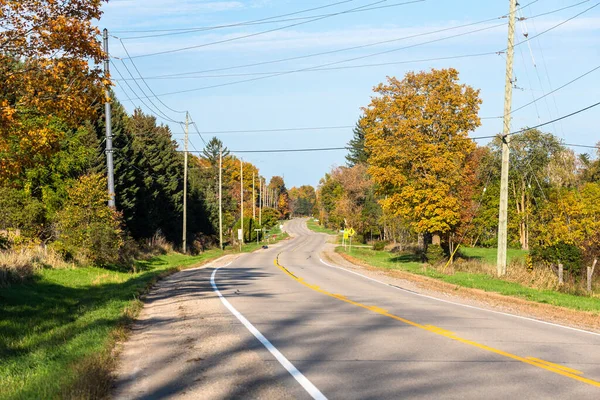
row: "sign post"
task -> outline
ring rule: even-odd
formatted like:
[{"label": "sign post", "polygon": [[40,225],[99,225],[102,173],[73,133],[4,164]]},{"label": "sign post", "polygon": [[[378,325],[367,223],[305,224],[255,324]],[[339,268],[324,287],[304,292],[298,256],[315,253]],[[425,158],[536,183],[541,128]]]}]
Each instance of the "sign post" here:
[{"label": "sign post", "polygon": [[354,229],[352,228],[351,228],[347,231],[347,235],[349,236],[349,250],[351,253],[352,238],[356,233]]}]

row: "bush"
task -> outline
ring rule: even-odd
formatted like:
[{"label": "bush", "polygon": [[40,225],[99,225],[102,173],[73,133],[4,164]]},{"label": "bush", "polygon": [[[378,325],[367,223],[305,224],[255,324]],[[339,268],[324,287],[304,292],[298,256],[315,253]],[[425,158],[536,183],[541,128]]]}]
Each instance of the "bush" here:
[{"label": "bush", "polygon": [[555,266],[562,263],[566,271],[578,272],[583,267],[583,256],[580,249],[577,246],[563,242],[560,242],[551,246],[534,246],[531,251],[531,257],[534,262],[540,263],[546,265],[553,265]]},{"label": "bush", "polygon": [[64,208],[57,214],[58,241],[53,245],[66,257],[74,260],[81,264],[91,263],[95,265],[102,266],[118,262],[120,250],[124,243],[120,215],[107,205],[108,197],[105,189],[106,185],[105,179],[98,174],[81,177],[68,191],[68,197],[65,202]]},{"label": "bush", "polygon": [[280,219],[281,219],[281,215],[277,209],[271,208],[262,208],[262,227],[266,229],[270,229],[278,224]]},{"label": "bush", "polygon": [[[260,233],[253,230],[262,228],[258,224],[258,222],[250,217],[244,217],[244,228],[243,232],[244,236],[244,242],[246,243],[258,240],[256,235]],[[237,234],[238,230],[241,226],[239,219],[234,226],[232,232],[234,236],[236,242],[238,237]]]},{"label": "bush", "polygon": [[439,245],[430,244],[427,248],[425,255],[426,261],[430,264],[434,265],[439,263],[444,260],[445,260],[446,256],[443,248]]},{"label": "bush", "polygon": [[389,243],[388,241],[377,241],[373,243],[373,250],[378,251],[383,251],[384,249]]}]

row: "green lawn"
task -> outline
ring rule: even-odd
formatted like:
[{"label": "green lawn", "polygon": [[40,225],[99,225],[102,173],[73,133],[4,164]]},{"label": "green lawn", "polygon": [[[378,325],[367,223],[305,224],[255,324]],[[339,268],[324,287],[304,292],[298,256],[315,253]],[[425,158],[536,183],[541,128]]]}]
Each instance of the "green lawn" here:
[{"label": "green lawn", "polygon": [[338,232],[334,230],[326,228],[321,225],[320,225],[312,218],[307,221],[307,227],[311,230],[318,233],[324,233],[332,235],[338,235]]},{"label": "green lawn", "polygon": [[93,398],[105,394],[109,388],[110,380],[108,375],[112,360],[110,353],[117,335],[124,332],[123,326],[139,309],[141,304],[136,298],[162,274],[174,271],[179,268],[193,265],[223,255],[220,250],[210,250],[198,256],[188,256],[177,254],[155,257],[148,261],[138,262],[138,273],[132,273],[98,268],[48,269],[40,271],[32,282],[0,289],[0,399],[11,399]]},{"label": "green lawn", "polygon": [[[365,262],[370,265],[386,270],[400,270],[441,280],[455,285],[508,295],[536,302],[550,304],[578,310],[589,311],[600,313],[600,299],[591,297],[578,296],[549,290],[540,290],[531,288],[515,283],[506,281],[484,274],[457,272],[452,275],[443,274],[431,268],[427,268],[413,255],[398,255],[387,252],[361,248],[353,248],[350,255]],[[480,256],[483,260],[490,256],[490,249],[468,249],[467,253],[475,257]],[[522,251],[516,250],[509,253],[511,257],[523,257]],[[348,254],[343,248],[339,247],[335,251]]]},{"label": "green lawn", "polygon": [[[496,265],[497,261],[497,248],[480,248],[460,247],[458,251],[462,256],[469,258],[476,259],[485,263],[492,265]],[[507,249],[507,258],[509,263],[513,260],[523,260],[528,252],[529,251],[518,249]]]}]

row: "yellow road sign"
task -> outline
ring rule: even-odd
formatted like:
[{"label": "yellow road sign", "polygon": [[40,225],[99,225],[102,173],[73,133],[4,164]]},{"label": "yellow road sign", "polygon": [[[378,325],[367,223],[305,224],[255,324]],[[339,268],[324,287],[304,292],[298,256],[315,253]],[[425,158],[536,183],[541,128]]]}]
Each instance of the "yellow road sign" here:
[{"label": "yellow road sign", "polygon": [[349,238],[349,234],[348,231],[344,231],[343,233],[343,237],[344,239],[348,239]]},{"label": "yellow road sign", "polygon": [[349,236],[354,236],[356,233],[354,229],[352,228],[350,228],[347,233],[348,233]]}]

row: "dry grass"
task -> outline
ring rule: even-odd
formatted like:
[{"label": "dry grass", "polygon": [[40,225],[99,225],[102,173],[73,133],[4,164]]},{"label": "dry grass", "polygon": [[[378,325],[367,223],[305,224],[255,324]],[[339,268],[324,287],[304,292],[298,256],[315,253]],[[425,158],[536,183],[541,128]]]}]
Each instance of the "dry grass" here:
[{"label": "dry grass", "polygon": [[160,232],[156,232],[153,237],[147,240],[146,245],[146,249],[148,253],[155,254],[161,254],[159,255],[169,254],[173,252],[174,248],[172,243],[168,242],[164,235]]},{"label": "dry grass", "polygon": [[[551,290],[580,295],[585,295],[585,289],[580,282],[571,277],[566,278],[563,286],[559,285],[558,277],[554,271],[547,267],[537,267],[532,269],[528,268],[523,262],[511,262],[507,269],[507,273],[502,279],[510,282],[517,283],[530,288],[545,290]],[[452,275],[456,272],[461,272],[481,274],[485,274],[493,277],[497,276],[496,266],[476,260],[468,260],[460,259],[444,268],[445,264],[442,264],[435,267],[437,271],[445,274]]]},{"label": "dry grass", "polygon": [[55,268],[60,268],[65,266],[65,261],[55,252],[39,246],[27,247],[21,249],[0,251],[0,285],[6,285],[15,282],[21,282],[32,277],[37,270],[48,267]]}]

